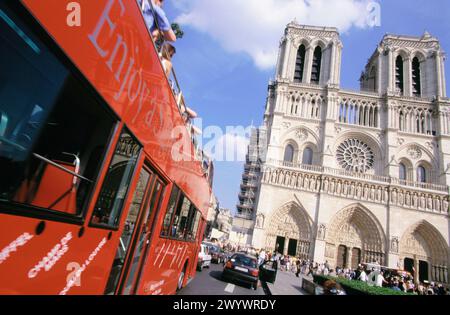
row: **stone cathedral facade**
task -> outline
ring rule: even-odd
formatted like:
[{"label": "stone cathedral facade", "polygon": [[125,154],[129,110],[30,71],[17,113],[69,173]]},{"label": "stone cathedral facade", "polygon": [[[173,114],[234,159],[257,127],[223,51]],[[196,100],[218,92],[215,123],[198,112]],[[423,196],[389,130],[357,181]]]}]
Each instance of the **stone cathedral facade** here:
[{"label": "stone cathedral facade", "polygon": [[448,283],[450,228],[449,209],[450,159],[450,99],[446,97],[446,88],[444,68],[445,57],[438,40],[427,33],[419,37],[385,35],[370,58],[361,76],[361,88],[358,92],[340,89],[341,61],[343,46],[336,28],[303,26],[293,22],[287,26],[281,42],[275,80],[270,82],[267,105],[264,117],[264,129],[267,134],[267,150],[260,166],[258,194],[245,240],[248,246],[294,255],[320,262],[328,261],[332,266],[355,267],[360,263],[378,262],[382,265],[412,271],[415,267],[417,279]]}]

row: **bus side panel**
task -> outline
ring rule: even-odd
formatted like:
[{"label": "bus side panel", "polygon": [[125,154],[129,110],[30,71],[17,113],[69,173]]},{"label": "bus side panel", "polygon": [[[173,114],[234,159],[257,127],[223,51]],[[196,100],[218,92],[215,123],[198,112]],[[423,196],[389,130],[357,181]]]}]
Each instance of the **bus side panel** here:
[{"label": "bus side panel", "polygon": [[67,25],[67,17],[69,13],[66,9],[67,2],[58,0],[46,0],[44,6],[41,0],[21,0],[25,5],[61,48],[109,104],[141,142],[152,159],[189,197],[199,208],[205,217],[208,209],[211,191],[207,179],[203,175],[201,163],[193,160],[195,154],[190,135],[182,119],[170,86],[166,77],[136,1],[102,0],[79,0],[81,11],[81,27],[71,27]]},{"label": "bus side panel", "polygon": [[80,226],[48,221],[45,222],[27,218],[1,214],[0,219],[2,226],[0,233],[0,294],[40,294],[44,295],[67,294],[103,294],[106,281],[116,249],[118,241],[117,237],[109,238],[109,230],[87,229],[80,238]]}]

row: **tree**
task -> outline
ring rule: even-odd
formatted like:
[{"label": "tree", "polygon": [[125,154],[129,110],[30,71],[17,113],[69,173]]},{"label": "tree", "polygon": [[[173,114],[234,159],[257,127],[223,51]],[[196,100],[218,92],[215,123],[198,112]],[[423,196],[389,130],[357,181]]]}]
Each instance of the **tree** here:
[{"label": "tree", "polygon": [[172,23],[171,26],[175,34],[177,39],[179,39],[183,38],[184,34],[184,31],[183,31],[178,23]]}]

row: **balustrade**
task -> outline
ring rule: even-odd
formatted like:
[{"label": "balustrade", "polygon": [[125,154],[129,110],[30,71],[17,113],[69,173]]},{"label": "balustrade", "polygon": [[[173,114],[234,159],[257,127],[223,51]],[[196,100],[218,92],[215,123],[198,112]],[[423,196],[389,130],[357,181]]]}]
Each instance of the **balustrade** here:
[{"label": "balustrade", "polygon": [[449,204],[448,187],[440,185],[410,182],[389,177],[349,172],[326,167],[310,165],[306,165],[282,162],[283,161],[270,160],[263,170],[262,182],[269,184],[317,193],[325,193],[345,198],[396,206],[424,211],[449,214]]}]

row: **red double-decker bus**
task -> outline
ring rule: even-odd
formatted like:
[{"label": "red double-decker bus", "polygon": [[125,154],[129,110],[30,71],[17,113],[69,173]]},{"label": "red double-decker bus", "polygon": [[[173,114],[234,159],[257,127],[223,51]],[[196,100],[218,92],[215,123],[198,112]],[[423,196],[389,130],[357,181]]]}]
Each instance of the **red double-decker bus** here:
[{"label": "red double-decker bus", "polygon": [[198,252],[204,229],[206,213],[210,204],[212,180],[212,164],[197,147],[188,118],[183,115],[182,94],[165,74],[155,45],[147,28],[139,6],[135,0],[78,0],[80,17],[79,26],[69,23],[71,11],[66,0],[1,0],[0,8],[0,294],[172,294],[185,285],[195,274]]}]

